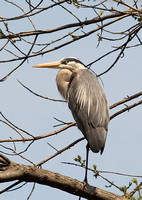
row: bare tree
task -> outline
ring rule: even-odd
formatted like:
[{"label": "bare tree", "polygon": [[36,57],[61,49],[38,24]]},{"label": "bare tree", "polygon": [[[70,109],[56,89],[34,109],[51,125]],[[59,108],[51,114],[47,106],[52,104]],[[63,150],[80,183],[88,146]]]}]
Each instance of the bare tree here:
[{"label": "bare tree", "polygon": [[[142,44],[141,38],[142,16],[141,2],[137,0],[129,1],[116,0],[110,1],[105,0],[101,1],[58,0],[56,1],[52,0],[48,1],[40,0],[36,1],[28,0],[24,0],[20,2],[6,0],[2,0],[0,9],[4,8],[0,17],[0,38],[1,42],[0,51],[0,61],[1,67],[0,80],[1,84],[5,83],[16,74],[20,73],[24,65],[29,65],[28,62],[37,62],[37,58],[41,60],[43,55],[52,55],[64,48],[74,46],[84,39],[87,41],[92,36],[97,39],[96,46],[92,43],[92,48],[98,50],[106,41],[109,45],[106,52],[102,51],[103,53],[96,58],[94,58],[86,65],[92,71],[95,64],[101,62],[107,62],[108,58],[112,61],[97,71],[97,76],[102,78],[104,74],[109,77],[109,71],[113,70],[122,57],[124,57],[128,50],[134,49],[137,50]],[[26,183],[33,182],[33,187],[27,199],[29,199],[37,183],[59,189],[74,195],[88,199],[119,199],[132,198],[137,191],[140,199],[141,196],[140,191],[142,182],[138,183],[137,178],[142,178],[141,175],[124,174],[117,172],[104,171],[98,170],[96,167],[87,169],[93,172],[94,176],[104,179],[109,185],[114,187],[121,191],[122,196],[98,188],[94,186],[88,185],[84,186],[82,182],[70,177],[44,169],[44,165],[80,142],[84,140],[84,137],[78,138],[59,150],[53,146],[48,141],[50,148],[55,150],[56,152],[45,158],[44,156],[39,157],[37,163],[32,160],[31,155],[35,156],[31,149],[35,144],[39,147],[41,145],[40,140],[45,141],[52,136],[57,137],[61,133],[68,129],[71,131],[71,127],[76,127],[76,122],[66,122],[59,119],[55,119],[58,123],[56,127],[58,129],[45,134],[34,134],[17,125],[14,120],[10,120],[1,108],[1,121],[2,127],[7,126],[9,131],[6,133],[1,129],[0,150],[0,183],[10,182],[8,186],[3,187],[0,192],[2,194],[12,190],[22,188]],[[124,98],[110,105],[111,115],[111,120],[128,111],[137,107],[142,104],[142,91],[138,91],[130,95],[126,94]],[[113,173],[117,175],[135,177],[128,186],[121,187],[102,175],[104,173]],[[20,81],[15,83],[23,90],[26,89],[26,94],[53,102],[65,103],[65,101],[59,99],[46,97],[41,94]],[[80,156],[76,156],[75,162],[65,162],[70,166],[76,166],[84,169],[85,162]],[[16,162],[12,160],[18,157],[22,159],[22,163]],[[64,20],[59,18],[60,12],[65,16]],[[135,186],[128,193],[128,189],[131,188],[132,182]],[[14,132],[14,136],[11,136],[11,132]]]}]

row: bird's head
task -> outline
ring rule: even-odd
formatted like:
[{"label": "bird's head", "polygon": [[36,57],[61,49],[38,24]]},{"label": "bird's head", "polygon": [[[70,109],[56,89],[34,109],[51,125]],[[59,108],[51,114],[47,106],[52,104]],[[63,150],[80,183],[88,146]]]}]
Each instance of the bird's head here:
[{"label": "bird's head", "polygon": [[59,61],[46,63],[40,64],[34,66],[32,67],[39,68],[48,68],[63,69],[68,69],[72,71],[74,71],[76,69],[85,69],[85,65],[79,60],[77,58],[71,57],[70,58],[66,58],[62,59]]}]

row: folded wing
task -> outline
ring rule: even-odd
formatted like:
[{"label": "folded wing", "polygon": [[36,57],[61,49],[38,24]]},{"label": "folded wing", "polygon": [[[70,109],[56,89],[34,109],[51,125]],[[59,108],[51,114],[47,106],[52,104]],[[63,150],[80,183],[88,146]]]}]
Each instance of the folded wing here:
[{"label": "folded wing", "polygon": [[89,144],[89,146],[93,152],[97,152],[101,151],[102,154],[104,148],[107,134],[109,119],[109,109],[106,97],[103,90],[98,81],[96,76],[92,73],[89,71],[85,69],[78,69],[72,74],[68,88],[68,97],[67,97],[69,108],[70,108],[74,118],[77,123],[78,127],[82,132],[87,140]]}]

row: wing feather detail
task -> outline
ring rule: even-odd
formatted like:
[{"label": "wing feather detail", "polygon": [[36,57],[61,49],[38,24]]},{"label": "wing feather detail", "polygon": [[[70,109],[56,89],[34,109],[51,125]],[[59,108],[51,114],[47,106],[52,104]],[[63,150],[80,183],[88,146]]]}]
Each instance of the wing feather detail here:
[{"label": "wing feather detail", "polygon": [[74,118],[77,123],[78,127],[82,132],[89,143],[89,145],[92,151],[95,152],[101,151],[102,153],[105,144],[107,133],[109,118],[109,109],[106,97],[98,81],[96,76],[91,72],[85,69],[78,69],[72,74],[69,85],[68,90],[68,97],[67,97],[69,108],[70,108]]}]

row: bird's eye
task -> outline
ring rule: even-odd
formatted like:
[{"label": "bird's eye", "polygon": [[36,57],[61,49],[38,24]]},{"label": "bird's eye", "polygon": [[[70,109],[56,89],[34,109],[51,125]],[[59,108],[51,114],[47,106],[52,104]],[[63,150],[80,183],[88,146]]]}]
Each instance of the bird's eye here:
[{"label": "bird's eye", "polygon": [[63,59],[62,64],[66,65],[68,62],[69,61],[64,60]]}]

